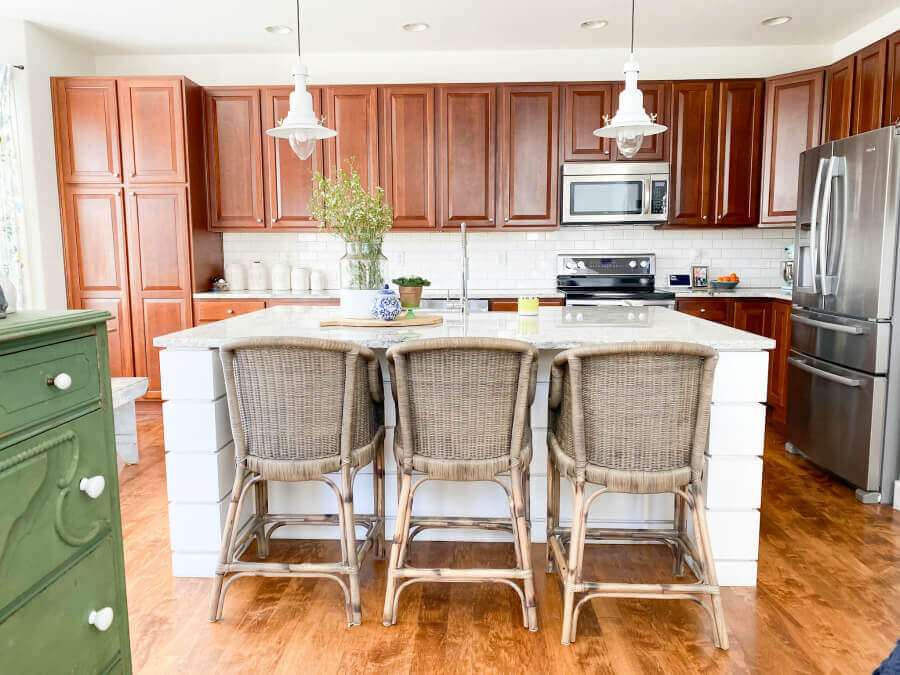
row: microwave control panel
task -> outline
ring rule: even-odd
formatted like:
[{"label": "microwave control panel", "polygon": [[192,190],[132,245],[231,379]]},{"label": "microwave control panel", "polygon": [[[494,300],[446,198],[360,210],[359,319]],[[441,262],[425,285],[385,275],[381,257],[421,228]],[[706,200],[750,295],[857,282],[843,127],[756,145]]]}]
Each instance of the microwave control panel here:
[{"label": "microwave control panel", "polygon": [[667,198],[667,181],[655,180],[652,182],[651,199],[651,205],[650,214],[666,214]]}]

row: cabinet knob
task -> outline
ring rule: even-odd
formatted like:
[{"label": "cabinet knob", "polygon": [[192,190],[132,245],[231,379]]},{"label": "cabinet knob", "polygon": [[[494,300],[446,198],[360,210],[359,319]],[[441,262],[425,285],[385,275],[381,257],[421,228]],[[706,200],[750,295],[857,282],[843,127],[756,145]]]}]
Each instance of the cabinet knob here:
[{"label": "cabinet knob", "polygon": [[262,223],[263,221],[263,219],[261,218],[257,218],[256,221],[258,223]]},{"label": "cabinet knob", "polygon": [[489,218],[489,222],[493,223],[495,218],[491,217]]},{"label": "cabinet knob", "polygon": [[234,314],[234,310],[229,308],[228,310],[227,308],[227,313],[230,314]]},{"label": "cabinet knob", "polygon": [[701,313],[705,313],[707,311],[706,308],[701,308],[700,311]]},{"label": "cabinet knob", "polygon": [[277,219],[273,217],[272,219],[271,217],[271,223],[273,223],[273,224],[277,222]]},{"label": "cabinet knob", "polygon": [[129,192],[129,196],[135,196],[137,192],[131,191]]},{"label": "cabinet knob", "polygon": [[72,384],[72,379],[70,375],[66,373],[60,373],[54,377],[48,377],[46,381],[48,386],[52,386],[60,390],[66,390],[70,388]]},{"label": "cabinet knob", "polygon": [[110,607],[105,607],[101,609],[91,611],[88,618],[88,623],[96,628],[99,632],[104,632],[110,628],[114,618],[114,610]]},{"label": "cabinet knob", "polygon": [[717,219],[721,220],[722,218],[723,220],[723,215],[724,214],[720,213],[717,215]]},{"label": "cabinet knob", "polygon": [[504,220],[504,222],[509,222],[509,217],[505,217]]},{"label": "cabinet knob", "polygon": [[103,492],[105,488],[105,478],[101,475],[97,475],[92,477],[83,477],[79,483],[79,489],[92,499],[97,499]]},{"label": "cabinet knob", "polygon": [[136,175],[136,173],[133,169],[130,173],[130,177],[135,177]]}]

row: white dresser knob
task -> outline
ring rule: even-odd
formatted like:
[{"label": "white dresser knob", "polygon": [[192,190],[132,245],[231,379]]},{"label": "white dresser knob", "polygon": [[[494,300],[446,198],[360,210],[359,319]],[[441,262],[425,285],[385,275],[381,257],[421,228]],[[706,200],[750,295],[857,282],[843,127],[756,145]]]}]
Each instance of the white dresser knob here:
[{"label": "white dresser knob", "polygon": [[99,632],[104,632],[110,628],[114,618],[114,610],[110,607],[101,608],[103,609],[91,611],[88,618],[88,623],[94,626]]},{"label": "white dresser knob", "polygon": [[101,475],[97,475],[89,478],[86,477],[82,478],[79,484],[79,489],[92,499],[97,499],[103,492],[105,488],[105,478]]},{"label": "white dresser knob", "polygon": [[70,388],[72,383],[72,379],[70,375],[66,373],[61,373],[51,378],[47,377],[47,383],[49,386],[53,386],[60,390],[66,390]]},{"label": "white dresser knob", "polygon": [[234,310],[232,309],[227,309],[227,313],[230,314],[234,314]]}]

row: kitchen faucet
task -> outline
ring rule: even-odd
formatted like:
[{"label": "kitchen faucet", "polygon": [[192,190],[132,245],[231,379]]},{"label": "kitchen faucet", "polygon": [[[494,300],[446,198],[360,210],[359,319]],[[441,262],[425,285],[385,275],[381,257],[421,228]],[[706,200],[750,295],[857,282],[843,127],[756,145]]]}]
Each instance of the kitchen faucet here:
[{"label": "kitchen faucet", "polygon": [[459,301],[450,301],[449,296],[445,306],[448,310],[459,311],[463,313],[467,313],[469,308],[468,297],[468,269],[467,238],[466,223],[462,221],[461,226],[461,291]]}]

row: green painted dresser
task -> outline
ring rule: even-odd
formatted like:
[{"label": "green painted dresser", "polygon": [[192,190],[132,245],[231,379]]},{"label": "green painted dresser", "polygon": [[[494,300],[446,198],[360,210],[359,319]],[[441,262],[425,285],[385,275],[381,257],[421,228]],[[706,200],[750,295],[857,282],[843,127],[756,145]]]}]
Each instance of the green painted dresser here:
[{"label": "green painted dresser", "polygon": [[131,673],[131,667],[117,474],[110,387],[106,322],[110,315],[100,311],[69,311],[61,312],[19,312],[0,320],[0,673]]}]

